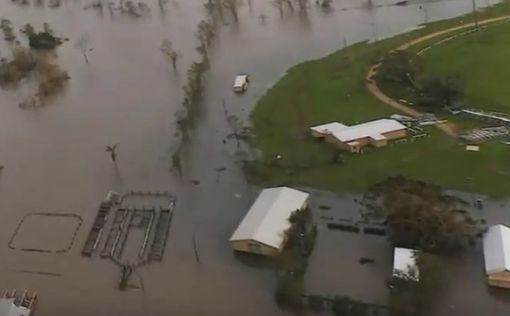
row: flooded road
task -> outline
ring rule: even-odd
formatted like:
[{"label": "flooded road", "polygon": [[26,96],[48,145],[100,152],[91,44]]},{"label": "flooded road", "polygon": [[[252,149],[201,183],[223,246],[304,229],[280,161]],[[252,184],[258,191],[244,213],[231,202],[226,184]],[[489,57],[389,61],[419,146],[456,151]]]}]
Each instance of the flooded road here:
[{"label": "flooded road", "polygon": [[[240,10],[240,24],[223,24],[211,52],[211,69],[207,77],[207,88],[193,137],[184,150],[183,177],[171,172],[171,155],[176,145],[174,114],[179,108],[188,65],[198,58],[194,48],[198,44],[193,34],[199,21],[205,17],[201,0],[177,0],[168,2],[165,13],[160,12],[155,1],[150,2],[151,14],[137,19],[82,9],[86,2],[70,1],[60,8],[19,7],[8,2],[0,3],[0,16],[9,17],[16,29],[29,22],[38,28],[48,21],[57,35],[71,39],[56,50],[62,67],[72,76],[67,89],[46,106],[35,110],[20,110],[17,104],[29,95],[23,88],[0,91],[0,163],[6,167],[0,173],[0,239],[4,244],[0,249],[0,288],[32,289],[39,293],[38,315],[169,315],[286,315],[273,304],[274,275],[272,271],[245,266],[237,261],[228,246],[227,240],[255,197],[258,190],[247,184],[239,167],[239,155],[235,142],[224,141],[229,131],[222,105],[224,99],[227,111],[245,122],[256,101],[295,63],[323,56],[347,44],[403,32],[421,23],[455,16],[472,10],[470,1],[459,0],[413,3],[406,7],[387,6],[370,9],[340,10],[363,6],[362,0],[334,0],[334,11],[326,14],[312,5],[306,18],[287,14],[282,18],[268,0],[251,1],[251,9],[245,4]],[[139,288],[124,292],[116,291],[120,270],[107,261],[80,257],[80,251],[100,202],[111,189],[123,192],[131,190],[167,190],[177,194],[177,207],[163,261],[138,269],[134,281]],[[35,253],[9,249],[7,243],[23,216],[36,212],[56,212],[78,214],[84,219],[74,246],[68,253],[54,254]],[[174,72],[159,50],[163,39],[169,39],[180,53],[179,72]],[[232,79],[239,72],[248,72],[252,78],[250,89],[242,97],[231,93]],[[86,64],[74,43],[83,34],[90,35],[90,63]],[[104,146],[119,144],[117,169],[110,160]],[[53,233],[49,224],[33,234]],[[191,236],[195,236],[199,259],[194,254]],[[7,55],[8,50],[2,40],[0,55]],[[22,271],[43,272],[47,274],[30,274]],[[479,7],[492,2],[480,1]]]}]

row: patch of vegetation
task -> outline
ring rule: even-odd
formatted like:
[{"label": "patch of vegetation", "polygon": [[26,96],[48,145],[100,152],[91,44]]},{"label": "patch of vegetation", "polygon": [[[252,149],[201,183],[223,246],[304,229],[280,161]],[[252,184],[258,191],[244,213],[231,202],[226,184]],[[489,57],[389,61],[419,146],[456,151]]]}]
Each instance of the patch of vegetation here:
[{"label": "patch of vegetation", "polygon": [[430,77],[444,77],[452,74],[462,79],[462,89],[466,104],[472,107],[490,111],[498,111],[510,113],[510,105],[508,101],[510,93],[505,84],[510,78],[510,74],[501,66],[507,64],[506,57],[510,51],[510,46],[506,39],[510,31],[510,25],[506,23],[497,24],[463,36],[437,46],[423,54],[422,59],[424,70],[424,75]]},{"label": "patch of vegetation", "polygon": [[462,102],[463,94],[461,87],[461,81],[459,77],[454,75],[434,76],[428,76],[424,75],[424,70],[423,63],[420,56],[416,55],[413,51],[403,50],[397,50],[387,54],[383,60],[376,77],[378,83],[385,92],[397,99],[404,99],[415,107],[428,112],[441,112],[446,108],[458,105]]},{"label": "patch of vegetation", "polygon": [[[334,121],[351,124],[389,116],[395,113],[393,109],[374,98],[365,87],[365,77],[370,67],[389,51],[418,36],[456,25],[471,18],[465,17],[433,23],[420,30],[374,43],[359,43],[315,61],[306,62],[291,68],[287,73],[258,103],[252,114],[253,146],[258,154],[254,161],[245,162],[245,170],[249,179],[262,185],[302,185],[338,192],[362,192],[372,185],[392,175],[400,174],[407,177],[421,179],[449,188],[486,194],[496,197],[506,197],[510,195],[510,153],[505,145],[497,143],[486,144],[477,154],[469,153],[436,130],[429,129],[430,136],[412,143],[400,144],[378,149],[366,149],[362,155],[344,154],[342,164],[334,162],[339,150],[334,145],[319,142],[309,136],[308,126]],[[510,2],[504,2],[479,14],[481,19],[510,12]],[[454,59],[462,59],[457,55],[444,59],[444,63]],[[474,181],[465,181],[471,177]]]},{"label": "patch of vegetation", "polygon": [[[66,71],[62,70],[56,61],[53,55],[47,52],[34,50],[17,43],[11,47],[12,59],[4,58],[0,58],[0,86],[15,85],[19,83],[22,78],[35,79],[37,88],[33,95],[20,103],[20,107],[25,108],[32,108],[40,105],[50,97],[55,95],[63,89],[70,78]],[[53,37],[49,26],[46,22],[44,25],[44,31],[36,34],[33,27],[29,24],[25,25],[21,31],[29,37],[30,46],[35,38],[42,40],[36,45],[42,44],[39,48],[55,48],[50,43],[51,40],[60,43],[60,40]],[[10,22],[2,20],[2,24],[11,26]]]},{"label": "patch of vegetation", "polygon": [[302,311],[305,307],[305,303],[303,295],[304,291],[303,283],[303,279],[302,275],[296,275],[292,272],[288,271],[278,277],[277,290],[276,288],[275,295],[276,302],[280,308],[288,309],[294,311]]},{"label": "patch of vegetation", "polygon": [[421,181],[412,180],[401,177],[391,177],[372,186],[363,197],[362,203],[368,211],[367,216],[384,220],[387,224],[390,234],[390,238],[394,244],[415,249],[422,249],[427,251],[448,253],[467,244],[473,244],[477,237],[481,237],[485,228],[480,221],[475,219],[464,208],[467,203],[459,198],[444,193],[441,187]]},{"label": "patch of vegetation", "polygon": [[62,43],[62,41],[48,32],[40,32],[36,33],[32,33],[29,37],[29,46],[34,49],[38,49],[45,50],[53,49],[55,48]]},{"label": "patch of vegetation", "polygon": [[313,250],[317,233],[317,227],[311,224],[311,217],[310,210],[307,208],[303,210],[298,210],[293,213],[289,219],[292,225],[286,232],[286,236],[287,242],[283,251],[280,255],[275,258],[276,264],[282,272],[278,279],[278,284],[275,293],[275,297],[277,302],[280,307],[292,310],[301,310],[306,306],[304,298],[305,291],[303,285],[303,278],[308,265],[308,258],[311,254]]},{"label": "patch of vegetation", "polygon": [[365,304],[351,299],[347,297],[342,296],[338,296],[334,298],[331,309],[334,315],[343,316],[370,316],[370,305]]},{"label": "patch of vegetation", "polygon": [[392,287],[390,294],[388,305],[391,316],[414,316],[427,315],[436,300],[444,292],[447,278],[443,267],[436,256],[424,253],[420,253],[416,258],[419,271],[419,282],[409,278],[403,277],[396,277],[391,281]]}]

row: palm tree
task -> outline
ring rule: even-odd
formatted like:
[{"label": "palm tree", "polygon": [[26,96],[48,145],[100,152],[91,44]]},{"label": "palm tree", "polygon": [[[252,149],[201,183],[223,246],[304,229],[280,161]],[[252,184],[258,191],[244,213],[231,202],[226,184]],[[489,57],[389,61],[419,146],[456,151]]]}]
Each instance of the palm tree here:
[{"label": "palm tree", "polygon": [[111,160],[114,162],[116,162],[117,155],[116,151],[117,147],[118,144],[116,144],[112,146],[106,146],[106,152],[109,152],[110,154]]}]

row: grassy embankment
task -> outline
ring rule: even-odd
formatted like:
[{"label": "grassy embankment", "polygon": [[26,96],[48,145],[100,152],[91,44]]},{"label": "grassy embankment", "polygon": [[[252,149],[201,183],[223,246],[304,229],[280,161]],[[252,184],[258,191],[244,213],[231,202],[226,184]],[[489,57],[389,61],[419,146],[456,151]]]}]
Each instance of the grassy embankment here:
[{"label": "grassy embankment", "polygon": [[[430,137],[412,143],[398,144],[387,148],[366,150],[363,155],[344,155],[344,164],[334,164],[333,159],[338,150],[334,146],[318,142],[310,137],[307,130],[308,126],[337,120],[349,124],[387,116],[396,111],[376,100],[366,89],[364,79],[370,66],[386,52],[416,37],[468,21],[470,16],[433,23],[419,30],[375,43],[359,43],[321,59],[300,64],[294,67],[260,100],[252,114],[253,130],[255,137],[253,146],[261,152],[257,161],[247,166],[248,175],[265,185],[304,185],[339,192],[362,192],[370,185],[388,176],[397,174],[432,182],[450,188],[483,193],[496,197],[510,196],[510,148],[498,143],[484,144],[480,153],[470,153],[434,128],[430,128]],[[426,54],[426,68],[432,73],[457,71],[464,77],[468,77],[466,84],[473,101],[494,99],[494,103],[485,100],[484,104],[500,104],[495,109],[503,109],[506,94],[510,95],[505,89],[505,78],[510,77],[510,72],[505,72],[505,63],[503,59],[510,51],[510,43],[505,42],[505,35],[510,36],[510,25],[505,25],[456,39]],[[510,14],[510,3],[506,1],[479,14],[480,19]],[[282,160],[276,160],[275,155],[282,155]],[[481,59],[486,53],[489,58]],[[492,36],[484,36],[485,32]]]}]

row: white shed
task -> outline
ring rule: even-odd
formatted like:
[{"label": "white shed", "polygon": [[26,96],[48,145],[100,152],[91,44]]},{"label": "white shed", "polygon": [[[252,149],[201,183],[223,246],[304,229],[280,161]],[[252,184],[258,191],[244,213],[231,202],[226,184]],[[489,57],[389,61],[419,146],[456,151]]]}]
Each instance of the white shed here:
[{"label": "white shed", "polygon": [[412,249],[404,248],[395,248],[394,251],[393,276],[398,277],[404,277],[415,281],[419,281],[419,269],[417,265],[417,259],[418,251]]},{"label": "white shed", "polygon": [[234,250],[264,255],[276,255],[282,250],[286,242],[285,233],[291,226],[289,219],[292,213],[306,208],[310,194],[287,187],[277,187],[263,190],[260,194],[231,237],[230,240],[231,245]]},{"label": "white shed", "polygon": [[488,280],[488,284],[492,286],[510,288],[510,228],[503,225],[494,225],[496,226],[491,226],[485,235],[483,241],[483,246],[485,265],[485,269]]}]

